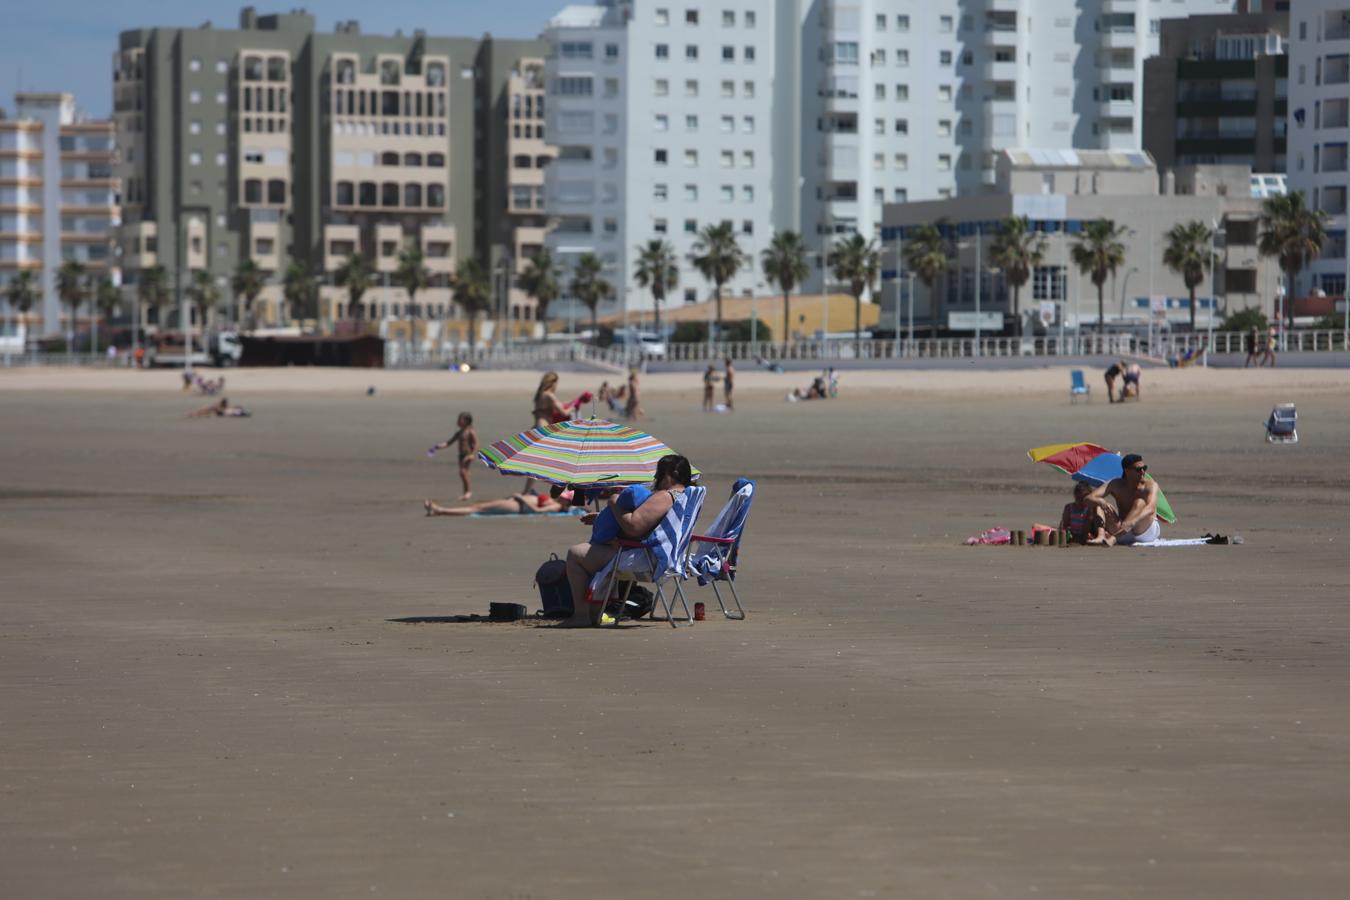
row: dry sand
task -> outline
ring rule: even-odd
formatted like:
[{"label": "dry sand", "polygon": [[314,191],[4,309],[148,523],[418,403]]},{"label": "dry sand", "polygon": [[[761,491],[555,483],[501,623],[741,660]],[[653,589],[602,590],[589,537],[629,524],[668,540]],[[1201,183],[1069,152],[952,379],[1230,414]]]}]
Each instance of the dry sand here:
[{"label": "dry sand", "polygon": [[[175,373],[0,371],[0,898],[680,897],[1153,898],[1322,898],[1342,896],[1350,879],[1350,568],[1345,563],[1350,372],[1149,372],[1144,404],[1068,404],[1066,373],[846,373],[841,400],[788,406],[781,395],[802,377],[745,373],[736,415],[699,414],[697,374],[646,379],[649,427],[703,467],[716,502],[738,475],[760,478],[744,559],[749,621],[575,632],[526,625],[402,624],[392,618],[484,612],[490,600],[533,602],[534,567],[585,533],[567,520],[426,520],[421,498],[454,496],[453,463],[422,454],[469,407],[486,439],[525,425],[531,374],[294,371],[229,373],[231,399],[254,409],[251,420],[187,420]],[[1052,520],[1069,494],[1065,478],[1025,460],[1028,446],[1077,438],[1144,452],[1182,520],[1168,534],[1242,533],[1246,545],[1178,550],[965,548],[958,541],[981,528]],[[1299,401],[1302,444],[1267,446],[1260,422],[1280,400]],[[486,498],[520,486],[478,470],[475,489]],[[564,375],[564,395],[600,380]]]}]

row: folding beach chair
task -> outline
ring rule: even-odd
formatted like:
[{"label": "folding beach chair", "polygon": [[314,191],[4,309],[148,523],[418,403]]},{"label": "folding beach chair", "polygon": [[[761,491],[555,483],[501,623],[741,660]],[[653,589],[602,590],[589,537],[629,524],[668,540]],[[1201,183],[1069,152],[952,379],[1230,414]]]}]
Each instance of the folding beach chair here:
[{"label": "folding beach chair", "polygon": [[[739,548],[757,484],[752,480],[740,479],[733,486],[732,495],[705,534],[693,535],[688,571],[697,577],[700,585],[711,584],[724,617],[741,621],[747,617],[735,587]],[[726,583],[736,610],[729,611],[719,588],[719,582]]]},{"label": "folding beach chair", "polygon": [[1291,403],[1275,405],[1265,425],[1267,443],[1298,443],[1299,439],[1297,431],[1297,414],[1295,404]]},{"label": "folding beach chair", "polygon": [[[685,575],[691,537],[706,494],[706,487],[690,486],[677,498],[671,509],[648,538],[641,542],[622,540],[618,541],[621,551],[591,579],[589,603],[603,603],[608,601],[617,585],[624,584],[614,625],[618,624],[627,608],[628,597],[634,584],[650,584],[672,627],[693,622],[693,616],[680,584]],[[672,600],[678,600],[684,611],[683,622],[677,621],[673,614]],[[666,587],[672,587],[671,595],[667,596]]]},{"label": "folding beach chair", "polygon": [[1071,403],[1074,403],[1079,396],[1087,396],[1090,400],[1090,386],[1086,383],[1083,371],[1075,369],[1071,371]]}]

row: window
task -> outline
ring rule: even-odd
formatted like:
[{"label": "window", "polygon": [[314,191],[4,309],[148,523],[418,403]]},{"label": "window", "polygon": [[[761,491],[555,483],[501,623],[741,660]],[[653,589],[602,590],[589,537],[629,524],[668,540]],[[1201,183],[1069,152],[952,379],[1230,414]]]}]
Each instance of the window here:
[{"label": "window", "polygon": [[603,224],[604,234],[611,235],[617,234],[618,228],[616,218],[606,218],[604,220]]},{"label": "window", "polygon": [[893,168],[899,171],[904,171],[908,170],[908,155],[904,153],[896,153],[893,157]]},{"label": "window", "polygon": [[842,41],[832,44],[832,55],[834,63],[840,65],[857,65],[859,58],[859,46],[857,42],[850,42]]},{"label": "window", "polygon": [[229,67],[228,61],[224,59],[218,59],[215,64],[215,70],[217,74],[224,74],[228,73]]},{"label": "window", "polygon": [[873,163],[872,168],[875,170],[880,170],[884,168],[884,163],[885,155],[882,153],[875,153],[873,156]]},{"label": "window", "polygon": [[445,208],[445,188],[443,184],[432,183],[427,185],[426,190],[426,205],[428,208],[441,209]]},{"label": "window", "polygon": [[619,96],[619,80],[614,78],[607,78],[604,82],[604,96],[608,98],[613,98]]},{"label": "window", "polygon": [[698,198],[698,187],[694,184],[685,184],[683,195],[685,202],[697,202]]},{"label": "window", "polygon": [[885,135],[885,120],[881,118],[874,118],[874,134],[879,135]]},{"label": "window", "polygon": [[743,50],[743,59],[748,62],[753,62],[756,58],[755,46],[746,45]]},{"label": "window", "polygon": [[654,165],[666,165],[668,158],[668,151],[662,148],[654,150]]},{"label": "window", "polygon": [[667,115],[663,114],[659,114],[655,116],[654,124],[656,132],[664,132],[669,130],[669,119]]},{"label": "window", "polygon": [[655,24],[659,26],[669,26],[669,10],[665,8],[657,8],[655,11]]},{"label": "window", "polygon": [[653,185],[653,200],[660,202],[665,202],[668,198],[668,186],[663,183]]},{"label": "window", "polygon": [[669,58],[669,45],[662,43],[655,44],[655,57],[659,60],[664,60]]},{"label": "window", "polygon": [[950,85],[940,85],[938,89],[938,100],[945,103],[952,101],[952,89]]},{"label": "window", "polygon": [[909,97],[908,85],[897,83],[894,89],[894,99],[898,101],[908,101]]},{"label": "window", "polygon": [[217,105],[225,105],[227,102],[227,94],[223,91],[218,91],[215,96],[215,101]]},{"label": "window", "polygon": [[895,188],[893,191],[893,202],[898,203],[904,203],[908,202],[907,189],[901,188]]},{"label": "window", "polygon": [[381,206],[386,207],[395,208],[399,206],[400,198],[399,184],[391,182],[386,182],[381,185]]},{"label": "window", "polygon": [[885,65],[886,61],[886,51],[883,49],[879,49],[873,52],[873,57],[872,61],[874,65]]},{"label": "window", "polygon": [[880,83],[874,84],[874,100],[885,100],[886,94],[885,85]]},{"label": "window", "polygon": [[720,152],[720,162],[722,168],[730,168],[734,166],[734,152],[729,150],[725,150]]},{"label": "window", "polygon": [[754,81],[743,81],[743,95],[747,98],[753,98],[755,95],[755,85]]},{"label": "window", "polygon": [[360,182],[358,188],[358,204],[363,207],[374,207],[378,205],[378,185],[373,182]]},{"label": "window", "polygon": [[684,151],[684,163],[686,167],[696,167],[698,164],[698,155],[697,150],[688,149]]},{"label": "window", "polygon": [[656,79],[654,87],[654,93],[656,96],[663,97],[668,96],[669,90],[669,83],[667,79]]},{"label": "window", "polygon": [[952,164],[951,156],[948,154],[940,154],[937,159],[937,167],[938,171],[950,171]]},{"label": "window", "polygon": [[423,159],[422,154],[414,152],[410,152],[403,155],[403,165],[407,167],[421,167],[423,163]]},{"label": "window", "polygon": [[697,9],[687,9],[685,13],[685,22],[689,25],[698,25],[699,21],[699,13]]},{"label": "window", "polygon": [[697,132],[699,125],[699,120],[697,115],[690,114],[685,116],[685,129],[689,132]]},{"label": "window", "polygon": [[227,156],[225,152],[217,152],[215,155],[215,165],[224,167],[227,163]]},{"label": "window", "polygon": [[884,189],[880,188],[876,188],[873,192],[873,202],[877,205],[882,205],[884,202]]},{"label": "window", "polygon": [[746,11],[744,14],[744,23],[746,27],[751,28],[755,27],[756,23],[756,13],[753,11]]},{"label": "window", "polygon": [[728,203],[734,202],[735,194],[734,185],[722,185],[720,191],[720,196],[721,202]]},{"label": "window", "polygon": [[952,62],[952,52],[949,50],[941,50],[939,53],[939,64],[943,66],[950,66]]},{"label": "window", "polygon": [[747,203],[754,203],[754,186],[746,185],[742,187],[742,200]]},{"label": "window", "polygon": [[938,136],[943,137],[950,137],[952,133],[952,124],[950,120],[939,120],[937,130]]},{"label": "window", "polygon": [[908,123],[907,119],[901,118],[897,118],[894,122],[894,130],[896,134],[908,135]]},{"label": "window", "polygon": [[346,181],[340,181],[336,183],[335,192],[335,205],[340,206],[350,206],[354,205],[354,187],[352,182]]},{"label": "window", "polygon": [[202,67],[202,61],[198,58],[191,58],[188,67],[190,72],[199,72]]},{"label": "window", "polygon": [[735,121],[733,116],[722,116],[720,119],[720,130],[724,133],[730,133],[734,131]]},{"label": "window", "polygon": [[189,92],[189,103],[194,104],[200,103],[201,99],[201,91],[193,90]]},{"label": "window", "polygon": [[591,96],[593,92],[593,79],[589,77],[560,77],[555,80],[554,93],[563,96]]},{"label": "window", "polygon": [[667,233],[668,227],[666,218],[656,218],[653,222],[653,229],[654,233],[663,235]]},{"label": "window", "polygon": [[442,153],[428,153],[426,157],[426,163],[427,167],[435,167],[440,168],[446,166],[446,156]]},{"label": "window", "polygon": [[189,134],[196,135],[201,133],[201,122],[198,120],[191,120],[188,128]]},{"label": "window", "polygon": [[688,234],[697,234],[697,220],[693,219],[686,219],[683,224],[684,232]]},{"label": "window", "polygon": [[191,151],[189,154],[189,165],[196,166],[201,164],[202,158],[201,153],[197,151]]},{"label": "window", "polygon": [[944,15],[939,17],[939,31],[943,33],[950,33],[953,29],[954,20],[952,16],[948,15]]},{"label": "window", "polygon": [[901,49],[896,51],[895,58],[897,67],[907,67],[909,64],[909,55],[908,50]]},{"label": "window", "polygon": [[742,220],[741,230],[743,234],[750,235],[754,234],[754,227],[753,220]]},{"label": "window", "polygon": [[755,129],[755,121],[753,116],[748,115],[743,117],[742,122],[742,131],[747,134],[754,133]]},{"label": "window", "polygon": [[593,48],[591,42],[567,42],[565,41],[560,43],[560,56],[564,59],[592,59]]},{"label": "window", "polygon": [[688,44],[685,48],[685,58],[689,61],[697,61],[699,57],[698,45]]},{"label": "window", "polygon": [[723,80],[721,83],[721,88],[720,93],[723,98],[729,98],[734,97],[735,88],[734,86],[734,82],[730,80]]},{"label": "window", "polygon": [[735,50],[733,46],[724,46],[722,48],[722,61],[727,62],[734,61],[735,57]]},{"label": "window", "polygon": [[741,157],[741,163],[743,168],[754,168],[754,152],[747,150],[742,152]]},{"label": "window", "polygon": [[217,135],[226,135],[226,124],[223,122],[217,122],[214,127],[214,130]]},{"label": "window", "polygon": [[901,14],[896,16],[896,30],[902,32],[907,32],[910,27],[910,16],[906,14]]},{"label": "window", "polygon": [[699,84],[697,80],[691,79],[685,80],[685,97],[697,97],[699,94]]}]

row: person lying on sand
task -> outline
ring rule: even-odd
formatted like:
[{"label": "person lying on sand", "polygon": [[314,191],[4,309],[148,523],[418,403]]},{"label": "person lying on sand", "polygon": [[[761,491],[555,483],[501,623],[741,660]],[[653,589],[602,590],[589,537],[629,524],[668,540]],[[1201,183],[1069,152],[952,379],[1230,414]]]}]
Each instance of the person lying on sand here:
[{"label": "person lying on sand", "polygon": [[424,507],[427,516],[467,516],[479,513],[493,515],[530,515],[562,512],[569,508],[573,495],[572,491],[563,490],[561,486],[555,485],[548,494],[529,495],[525,494],[515,494],[508,498],[483,501],[459,507],[443,507],[428,499],[424,500]]},{"label": "person lying on sand", "polygon": [[1160,538],[1160,524],[1156,514],[1159,487],[1156,481],[1146,478],[1148,468],[1139,454],[1127,454],[1122,459],[1123,475],[1092,490],[1084,499],[1099,510],[1105,522],[1105,534],[1100,541],[1091,542],[1110,546],[1116,544],[1152,543]]},{"label": "person lying on sand", "polygon": [[815,378],[810,387],[805,389],[799,388],[788,394],[787,399],[792,402],[807,400],[824,399],[828,398],[828,387],[825,376],[823,375]]},{"label": "person lying on sand", "polygon": [[1073,492],[1074,502],[1065,505],[1059,525],[1060,529],[1068,532],[1070,541],[1078,544],[1101,543],[1106,537],[1103,521],[1096,507],[1087,501],[1087,496],[1092,492],[1092,486],[1085,482],[1075,482]]},{"label": "person lying on sand", "polygon": [[249,417],[252,413],[241,407],[231,406],[227,398],[223,398],[216,403],[206,406],[187,414],[187,417]]}]

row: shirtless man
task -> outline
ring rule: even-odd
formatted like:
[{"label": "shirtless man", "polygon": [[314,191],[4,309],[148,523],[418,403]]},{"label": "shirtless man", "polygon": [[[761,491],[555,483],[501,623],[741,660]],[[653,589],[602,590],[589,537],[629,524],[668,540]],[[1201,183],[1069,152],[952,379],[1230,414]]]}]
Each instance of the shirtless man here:
[{"label": "shirtless man", "polygon": [[1148,468],[1139,454],[1127,454],[1122,459],[1123,476],[1096,488],[1087,496],[1086,501],[1099,509],[1106,524],[1106,535],[1100,543],[1107,545],[1121,544],[1150,543],[1160,539],[1160,526],[1156,513],[1159,488],[1156,481],[1146,478]]}]

